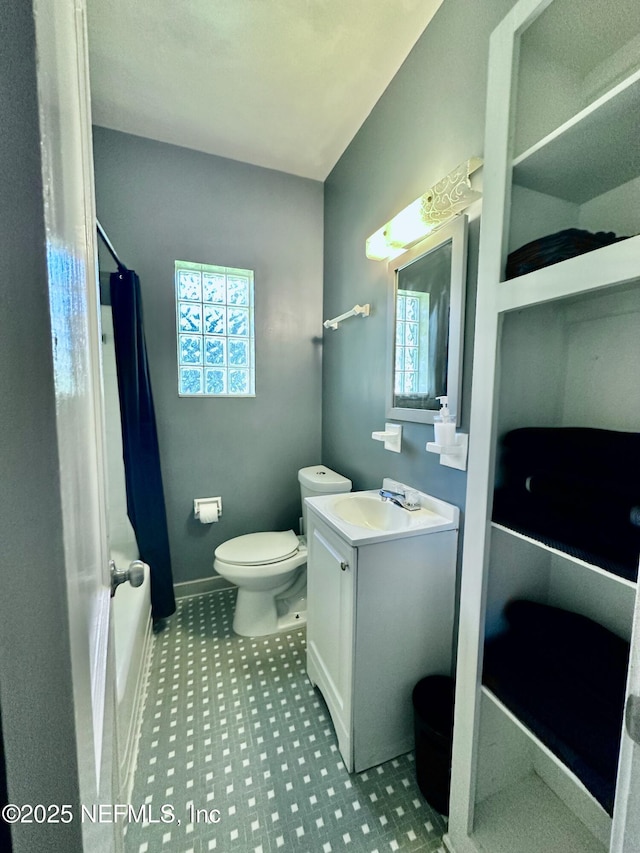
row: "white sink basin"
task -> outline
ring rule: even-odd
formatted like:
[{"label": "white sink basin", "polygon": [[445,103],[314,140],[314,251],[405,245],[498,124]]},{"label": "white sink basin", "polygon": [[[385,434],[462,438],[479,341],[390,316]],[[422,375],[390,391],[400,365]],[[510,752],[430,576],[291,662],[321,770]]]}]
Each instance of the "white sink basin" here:
[{"label": "white sink basin", "polygon": [[307,507],[317,512],[320,516],[353,545],[361,545],[458,528],[459,508],[419,492],[421,508],[412,512],[381,498],[377,490],[335,495],[330,495],[306,499]]},{"label": "white sink basin", "polygon": [[356,492],[334,498],[331,510],[341,519],[350,524],[369,529],[385,531],[399,531],[414,527],[432,523],[439,518],[435,513],[422,509],[411,511],[406,510],[388,501],[384,501],[377,495]]}]

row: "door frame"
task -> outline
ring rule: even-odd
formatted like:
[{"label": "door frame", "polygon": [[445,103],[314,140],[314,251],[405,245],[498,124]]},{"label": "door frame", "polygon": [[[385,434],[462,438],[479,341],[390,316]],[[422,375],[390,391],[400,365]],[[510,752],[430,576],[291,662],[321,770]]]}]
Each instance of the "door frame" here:
[{"label": "door frame", "polygon": [[[0,692],[9,800],[19,806],[42,804],[48,811],[48,821],[12,824],[13,853],[65,850],[69,853],[110,853],[123,849],[120,823],[82,821],[82,806],[116,803],[115,701],[110,653],[108,561],[95,233],[95,214],[86,26],[84,0],[34,0],[5,8],[0,39],[3,121],[0,148],[4,192],[0,204],[0,230],[7,239],[0,254],[1,307],[0,363],[4,408],[0,421],[0,457],[4,487],[0,499],[0,569],[4,591],[0,599]],[[63,818],[57,809],[68,806]]]}]

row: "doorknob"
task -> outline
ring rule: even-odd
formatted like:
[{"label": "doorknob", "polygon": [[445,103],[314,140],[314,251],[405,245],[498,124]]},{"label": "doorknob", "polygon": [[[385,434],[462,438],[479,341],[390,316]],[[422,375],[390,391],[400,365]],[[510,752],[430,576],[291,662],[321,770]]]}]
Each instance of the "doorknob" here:
[{"label": "doorknob", "polygon": [[140,560],[136,560],[131,563],[128,569],[122,570],[118,569],[114,560],[110,560],[109,565],[111,581],[111,598],[115,595],[116,590],[120,584],[129,581],[133,587],[140,587],[144,581],[144,572],[145,566],[144,562]]},{"label": "doorknob", "polygon": [[627,732],[629,736],[636,744],[640,745],[640,696],[630,694],[627,699],[625,714],[625,723]]}]

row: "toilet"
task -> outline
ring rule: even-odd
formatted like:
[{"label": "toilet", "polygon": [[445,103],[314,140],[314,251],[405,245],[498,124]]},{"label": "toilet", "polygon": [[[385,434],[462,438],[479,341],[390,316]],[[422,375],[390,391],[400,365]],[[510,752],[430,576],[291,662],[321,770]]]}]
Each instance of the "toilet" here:
[{"label": "toilet", "polygon": [[302,535],[298,536],[293,530],[251,533],[227,540],[215,549],[213,568],[218,574],[238,587],[233,624],[233,630],[239,635],[253,637],[269,635],[306,623],[306,566],[307,552],[305,536],[306,526],[306,514],[305,497],[351,492],[352,484],[350,480],[322,465],[302,468],[298,473],[302,503]]}]

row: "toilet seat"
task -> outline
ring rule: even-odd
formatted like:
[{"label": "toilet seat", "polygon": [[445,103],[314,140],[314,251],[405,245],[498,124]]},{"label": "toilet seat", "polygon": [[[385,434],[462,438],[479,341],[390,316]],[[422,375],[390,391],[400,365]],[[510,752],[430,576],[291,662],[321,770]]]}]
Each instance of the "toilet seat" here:
[{"label": "toilet seat", "polygon": [[267,565],[281,562],[293,556],[299,550],[300,542],[293,530],[272,532],[262,532],[243,535],[230,539],[218,546],[215,551],[215,558],[229,565],[242,566],[250,566]]}]

